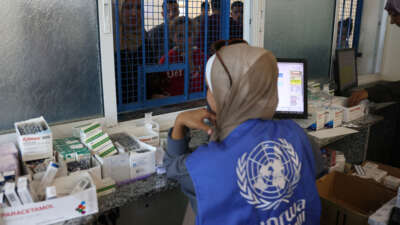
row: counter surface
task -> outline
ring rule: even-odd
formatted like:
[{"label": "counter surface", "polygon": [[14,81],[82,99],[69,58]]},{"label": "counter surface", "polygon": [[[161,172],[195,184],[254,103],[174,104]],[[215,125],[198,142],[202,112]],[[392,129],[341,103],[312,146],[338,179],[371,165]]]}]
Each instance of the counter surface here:
[{"label": "counter surface", "polygon": [[[150,197],[157,193],[177,188],[179,184],[166,178],[166,175],[153,175],[149,177],[129,184],[119,186],[115,192],[105,196],[99,197],[99,214],[111,209],[123,206],[142,197]],[[320,147],[328,146],[345,153],[346,161],[352,162],[359,161],[360,159],[365,157],[365,151],[368,141],[369,130],[370,126],[382,120],[383,117],[372,115],[369,116],[346,124],[344,125],[354,125],[353,129],[360,131],[355,134],[339,136],[333,138],[319,139],[312,137],[313,140],[317,142]],[[202,131],[190,131],[191,140],[189,145],[192,150],[199,146],[208,142],[208,134]],[[67,221],[61,224],[77,225],[80,224],[92,224],[92,222],[97,216],[93,215],[73,220]]]},{"label": "counter surface", "polygon": [[[135,182],[123,185],[117,187],[116,191],[108,195],[99,197],[98,200],[99,207],[99,211],[98,215],[107,211],[111,209],[123,206],[140,198],[148,198],[157,193],[173,189],[178,187],[178,183],[167,179],[166,175],[158,175],[154,174],[144,179],[136,181]],[[59,223],[57,225],[61,224],[66,225],[94,224],[92,223],[97,219],[97,214],[88,216]]]}]

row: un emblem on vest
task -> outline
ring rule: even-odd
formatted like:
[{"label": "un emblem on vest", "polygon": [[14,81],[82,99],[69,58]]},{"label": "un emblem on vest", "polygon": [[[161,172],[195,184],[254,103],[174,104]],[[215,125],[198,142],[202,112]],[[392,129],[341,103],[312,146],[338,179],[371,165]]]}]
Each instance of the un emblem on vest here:
[{"label": "un emblem on vest", "polygon": [[239,187],[241,196],[250,204],[261,210],[268,210],[272,208],[276,209],[282,202],[289,203],[288,199],[292,196],[295,189],[300,179],[301,163],[297,154],[291,144],[284,139],[278,139],[278,141],[268,141],[262,142],[255,147],[249,154],[246,152],[239,158],[237,163],[236,172],[238,179],[237,183]]}]

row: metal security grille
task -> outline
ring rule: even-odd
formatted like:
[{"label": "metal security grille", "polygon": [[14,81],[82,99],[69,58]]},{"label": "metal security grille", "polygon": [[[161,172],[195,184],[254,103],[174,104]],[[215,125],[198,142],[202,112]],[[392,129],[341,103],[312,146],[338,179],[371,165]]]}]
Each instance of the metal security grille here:
[{"label": "metal security grille", "polygon": [[339,0],[339,21],[337,25],[337,49],[344,48],[358,48],[358,43],[360,31],[360,25],[362,10],[363,0]]},{"label": "metal security grille", "polygon": [[242,1],[219,0],[115,0],[115,37],[118,111],[123,112],[150,108],[179,103],[205,98],[206,92],[204,73],[207,60],[212,54],[211,45],[216,41],[243,37],[243,5]]}]

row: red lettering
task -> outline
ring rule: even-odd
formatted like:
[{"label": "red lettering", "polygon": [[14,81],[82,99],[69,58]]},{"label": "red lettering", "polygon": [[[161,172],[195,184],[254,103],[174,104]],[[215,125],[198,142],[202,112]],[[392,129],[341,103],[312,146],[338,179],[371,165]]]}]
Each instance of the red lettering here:
[{"label": "red lettering", "polygon": [[354,112],[355,111],[360,110],[360,107],[356,107],[358,108],[355,108],[351,110],[350,111],[350,112]]},{"label": "red lettering", "polygon": [[38,207],[27,209],[22,210],[20,211],[16,211],[4,213],[0,213],[0,217],[8,217],[21,215],[30,214],[28,213],[39,211],[46,210],[54,208],[55,207],[51,204],[47,205],[45,205]]},{"label": "red lettering", "polygon": [[23,141],[33,141],[40,140],[40,137],[25,137],[24,136]]}]

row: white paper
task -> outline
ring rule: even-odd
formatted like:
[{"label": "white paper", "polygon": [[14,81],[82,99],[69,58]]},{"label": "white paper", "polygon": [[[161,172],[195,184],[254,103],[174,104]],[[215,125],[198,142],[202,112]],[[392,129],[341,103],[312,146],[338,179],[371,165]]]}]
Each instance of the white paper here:
[{"label": "white paper", "polygon": [[338,137],[336,136],[341,136],[351,134],[359,132],[356,130],[351,129],[343,127],[339,127],[337,128],[326,129],[322,130],[313,132],[309,132],[310,135],[320,139]]}]

